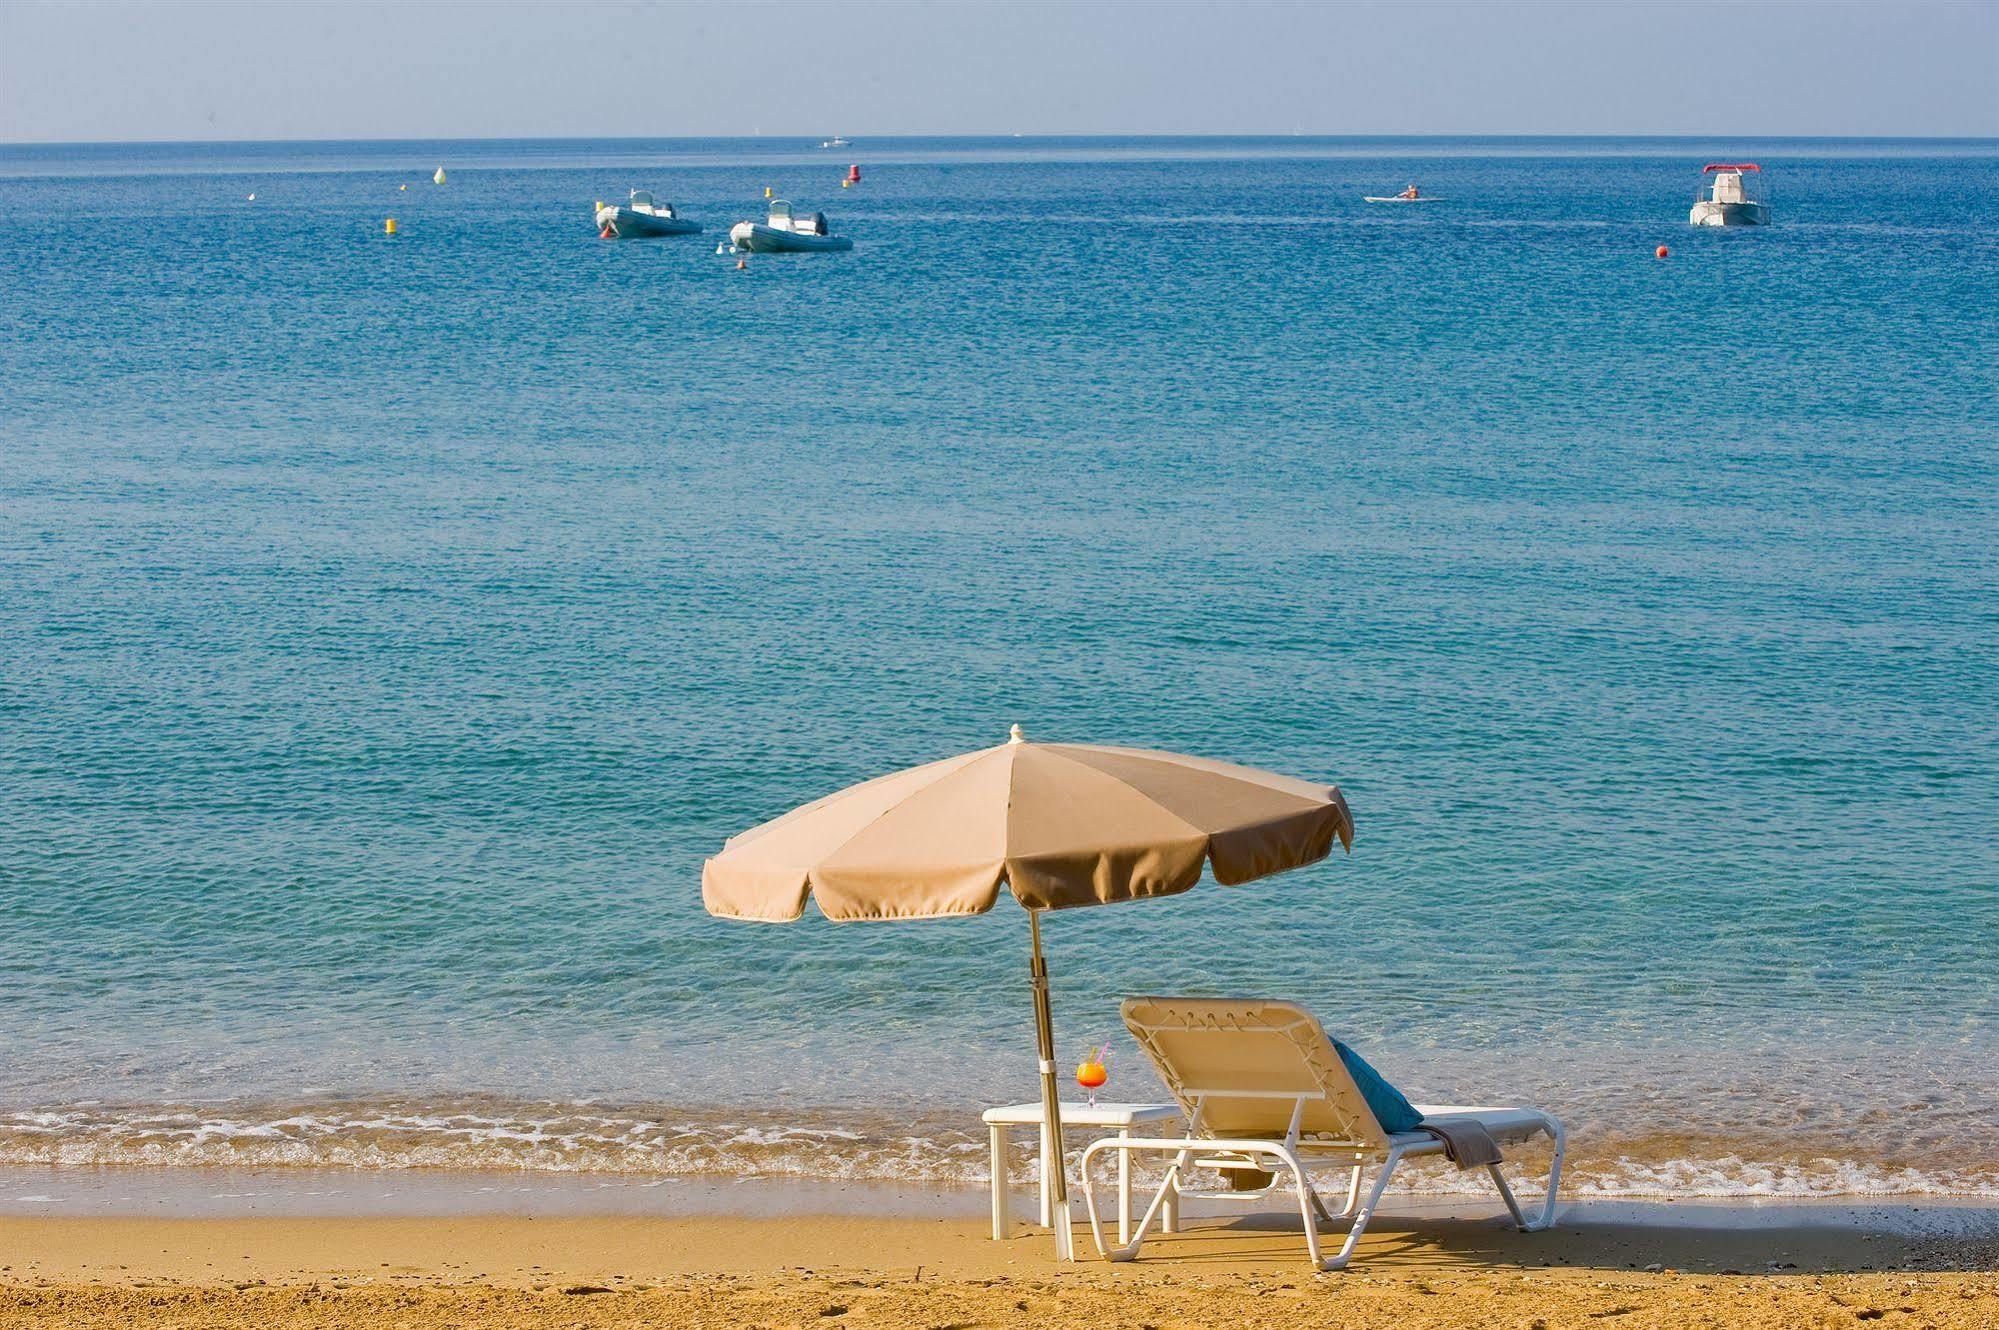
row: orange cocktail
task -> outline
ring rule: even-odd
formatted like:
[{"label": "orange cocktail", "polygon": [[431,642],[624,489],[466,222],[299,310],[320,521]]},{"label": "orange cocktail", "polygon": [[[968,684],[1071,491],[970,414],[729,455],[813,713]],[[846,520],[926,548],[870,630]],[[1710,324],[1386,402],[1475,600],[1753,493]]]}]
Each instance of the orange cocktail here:
[{"label": "orange cocktail", "polygon": [[1096,1091],[1109,1081],[1109,1062],[1108,1045],[1091,1048],[1076,1070],[1077,1083],[1087,1092],[1090,1107],[1096,1107]]}]

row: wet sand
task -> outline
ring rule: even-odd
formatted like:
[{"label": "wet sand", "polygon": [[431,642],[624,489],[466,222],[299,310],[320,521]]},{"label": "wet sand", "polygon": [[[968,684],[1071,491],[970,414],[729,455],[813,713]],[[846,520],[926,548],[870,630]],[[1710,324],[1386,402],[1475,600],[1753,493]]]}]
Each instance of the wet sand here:
[{"label": "wet sand", "polygon": [[182,1327],[743,1326],[973,1327],[1024,1324],[1097,1330],[1235,1325],[1444,1327],[1918,1325],[1980,1328],[1999,1324],[1999,1243],[1988,1220],[1882,1227],[1765,1217],[1754,1223],[1645,1223],[1584,1208],[1552,1233],[1520,1235],[1493,1218],[1382,1217],[1351,1272],[1314,1276],[1294,1222],[1274,1213],[1198,1217],[1184,1234],[1155,1239],[1137,1264],[1056,1263],[1047,1237],[1023,1226],[1012,1240],[994,1243],[978,1218],[839,1215],[461,1215],[449,1217],[0,1217],[0,1327],[170,1325]]}]

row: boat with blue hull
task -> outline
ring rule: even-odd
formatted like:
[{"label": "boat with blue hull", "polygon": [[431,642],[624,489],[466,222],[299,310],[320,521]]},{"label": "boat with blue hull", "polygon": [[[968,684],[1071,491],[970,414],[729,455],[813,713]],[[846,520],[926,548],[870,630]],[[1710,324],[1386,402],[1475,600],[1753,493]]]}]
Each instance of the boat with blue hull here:
[{"label": "boat with blue hull", "polygon": [[1690,225],[1711,227],[1732,227],[1768,225],[1772,217],[1767,198],[1752,197],[1745,177],[1754,175],[1759,180],[1758,193],[1762,191],[1763,170],[1755,163],[1709,163],[1703,167],[1702,182],[1690,214]]}]

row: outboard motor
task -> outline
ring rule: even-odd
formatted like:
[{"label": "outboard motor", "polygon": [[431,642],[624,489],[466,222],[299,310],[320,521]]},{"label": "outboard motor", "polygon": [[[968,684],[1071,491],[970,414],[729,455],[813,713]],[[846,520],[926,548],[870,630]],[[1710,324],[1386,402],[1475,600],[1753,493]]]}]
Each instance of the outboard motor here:
[{"label": "outboard motor", "polygon": [[819,236],[825,236],[829,234],[827,219],[823,213],[816,212],[807,219],[810,226],[810,233]]}]

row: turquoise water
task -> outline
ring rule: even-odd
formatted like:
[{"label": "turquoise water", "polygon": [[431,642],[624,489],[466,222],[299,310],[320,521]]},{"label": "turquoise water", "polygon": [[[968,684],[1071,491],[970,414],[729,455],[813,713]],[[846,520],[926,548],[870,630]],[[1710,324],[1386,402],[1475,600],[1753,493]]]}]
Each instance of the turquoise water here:
[{"label": "turquoise water", "polygon": [[[871,140],[836,154],[767,141],[0,148],[0,1161],[329,1162],[896,1175],[944,1149],[969,1181],[983,1164],[972,1107],[1032,1093],[1023,918],[1012,906],[952,924],[753,928],[701,914],[699,864],[733,832],[849,782],[1028,731],[1035,737],[1174,748],[1339,782],[1359,825],[1352,856],[1260,885],[1051,920],[1058,1028],[1073,1051],[1116,1034],[1115,999],[1139,991],[1257,992],[1303,1000],[1417,1096],[1534,1099],[1572,1121],[1585,1187],[1611,1192],[1999,1191],[1999,851],[1999,144],[1971,142]],[[733,261],[714,246],[769,186],[832,217],[854,253]],[[1701,162],[1744,154],[1769,167],[1777,224],[1763,232],[1695,233],[1684,221]],[[695,240],[600,243],[590,206],[650,187],[711,229]],[[1413,180],[1450,201],[1415,210],[1362,205]],[[1157,1093],[1120,1037],[1112,1093]]]}]

